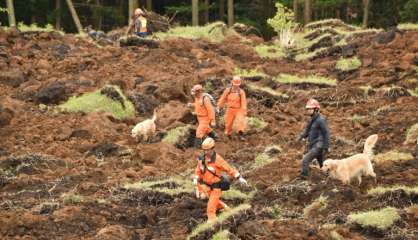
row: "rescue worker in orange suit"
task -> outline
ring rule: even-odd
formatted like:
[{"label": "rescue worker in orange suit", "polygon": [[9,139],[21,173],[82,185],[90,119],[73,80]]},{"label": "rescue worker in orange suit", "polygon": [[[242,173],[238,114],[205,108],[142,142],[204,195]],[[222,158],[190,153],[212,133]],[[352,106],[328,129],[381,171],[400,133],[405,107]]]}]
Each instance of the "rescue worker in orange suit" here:
[{"label": "rescue worker in orange suit", "polygon": [[[206,138],[202,144],[203,155],[198,157],[198,163],[195,171],[195,175],[193,182],[196,186],[196,197],[203,199],[208,198],[207,211],[208,220],[211,221],[216,218],[216,211],[220,209],[228,210],[229,208],[225,203],[220,200],[222,193],[222,189],[228,190],[224,188],[225,184],[225,179],[222,175],[222,172],[227,173],[231,178],[238,179],[240,183],[247,184],[247,181],[241,176],[239,172],[230,166],[220,155],[215,152],[215,140],[211,138]],[[228,188],[229,188],[229,182],[227,181]]]},{"label": "rescue worker in orange suit", "polygon": [[140,37],[146,37],[148,34],[147,24],[147,20],[144,16],[144,12],[139,8],[138,8],[134,10],[134,15],[133,15],[128,28],[127,34],[131,33],[133,31],[135,35],[139,36]]},{"label": "rescue worker in orange suit", "polygon": [[222,95],[217,104],[219,109],[222,109],[226,103],[227,107],[225,115],[225,133],[229,139],[232,133],[234,121],[236,124],[236,129],[241,141],[246,139],[243,136],[246,125],[247,107],[247,103],[245,91],[240,88],[241,82],[241,78],[238,76],[234,76],[232,82],[232,86],[225,89]]},{"label": "rescue worker in orange suit", "polygon": [[216,135],[212,128],[216,127],[215,110],[210,101],[209,97],[203,93],[203,89],[202,85],[198,84],[192,87],[191,93],[195,99],[194,103],[188,103],[188,106],[191,107],[193,106],[198,120],[198,126],[196,130],[196,136],[195,147],[199,148],[202,142],[206,136],[213,137],[211,138],[216,138]]}]

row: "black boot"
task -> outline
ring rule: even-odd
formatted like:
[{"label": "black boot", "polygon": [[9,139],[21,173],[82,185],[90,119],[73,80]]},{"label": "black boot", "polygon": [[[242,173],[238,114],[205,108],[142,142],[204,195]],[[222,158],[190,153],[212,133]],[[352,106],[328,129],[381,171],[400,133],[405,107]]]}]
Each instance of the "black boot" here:
[{"label": "black boot", "polygon": [[245,139],[243,132],[239,131],[241,132],[238,132],[238,134],[239,140],[244,141],[246,141],[246,137]]},{"label": "black boot", "polygon": [[208,135],[210,137],[214,139],[215,141],[217,139],[217,135],[215,131],[211,131]]},{"label": "black boot", "polygon": [[203,142],[201,138],[197,138],[196,136],[194,144],[195,148],[200,149],[201,147],[202,142]]}]

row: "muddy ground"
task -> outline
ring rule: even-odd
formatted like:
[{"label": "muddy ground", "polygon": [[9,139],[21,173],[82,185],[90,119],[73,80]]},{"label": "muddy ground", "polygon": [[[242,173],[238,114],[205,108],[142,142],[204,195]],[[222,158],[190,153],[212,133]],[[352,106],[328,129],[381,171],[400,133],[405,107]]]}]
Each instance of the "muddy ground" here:
[{"label": "muddy ground", "polygon": [[[361,59],[362,65],[357,71],[345,72],[335,71],[335,64],[345,52],[340,51],[300,63],[290,59],[273,60],[260,58],[253,49],[255,43],[263,40],[244,41],[232,36],[219,44],[201,40],[174,39],[162,42],[157,48],[137,47],[99,46],[91,40],[53,33],[30,33],[4,32],[0,31],[0,174],[0,239],[185,239],[197,224],[206,221],[205,201],[195,199],[191,192],[173,196],[155,191],[124,189],[124,184],[149,179],[176,176],[189,179],[191,169],[195,166],[194,149],[189,146],[181,148],[155,140],[152,144],[136,143],[129,132],[136,123],[151,116],[154,107],[159,106],[158,131],[163,135],[167,130],[186,124],[195,124],[194,118],[184,105],[191,100],[189,88],[196,83],[212,83],[214,96],[218,96],[231,77],[236,67],[247,69],[258,68],[272,76],[282,73],[303,75],[314,74],[339,79],[336,86],[304,84],[295,85],[273,84],[275,89],[290,96],[285,101],[249,93],[249,116],[255,116],[269,123],[268,127],[259,133],[249,132],[245,142],[227,140],[219,129],[218,151],[232,164],[243,172],[250,185],[258,191],[249,202],[253,208],[235,219],[233,224],[226,226],[236,239],[329,239],[333,230],[346,239],[417,239],[418,214],[407,213],[402,209],[418,202],[418,195],[400,193],[373,197],[366,194],[367,190],[378,185],[401,185],[416,186],[418,182],[418,149],[416,143],[404,144],[407,129],[418,121],[418,99],[406,90],[418,88],[418,32],[409,31],[395,36],[390,42],[379,43],[377,33],[356,37],[349,52]],[[295,141],[307,120],[302,111],[305,102],[310,96],[320,100],[332,134],[330,158],[342,158],[363,150],[364,139],[375,132],[380,136],[374,153],[383,153],[394,150],[413,154],[411,161],[376,164],[377,182],[365,177],[362,185],[345,186],[327,177],[314,167],[308,182],[297,181],[304,145]],[[138,100],[136,117],[119,121],[104,113],[65,113],[56,110],[56,106],[71,97],[100,88],[106,84],[119,85],[126,95]],[[390,230],[378,231],[346,224],[347,215],[352,212],[378,209],[385,206],[393,206],[400,209],[402,218]],[[276,161],[255,170],[248,167],[257,155],[271,144],[279,145],[283,151],[274,154]],[[307,218],[302,217],[303,209],[322,194],[329,199],[327,208]],[[271,79],[248,78],[245,82],[272,87]],[[278,204],[284,212],[278,219],[265,209]],[[226,201],[234,207],[243,201],[237,200]],[[65,194],[79,197],[75,199],[67,199]],[[354,115],[361,116],[359,121],[352,120]],[[212,232],[199,238],[209,239]],[[371,86],[371,91],[364,91],[364,86]]]}]

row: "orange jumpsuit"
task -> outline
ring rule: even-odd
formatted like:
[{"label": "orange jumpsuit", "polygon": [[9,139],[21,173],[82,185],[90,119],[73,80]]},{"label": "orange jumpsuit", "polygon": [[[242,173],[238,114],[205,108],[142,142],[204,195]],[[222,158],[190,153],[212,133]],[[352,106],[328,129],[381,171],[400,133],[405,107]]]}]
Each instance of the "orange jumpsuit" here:
[{"label": "orange jumpsuit", "polygon": [[[195,171],[196,176],[198,181],[197,186],[198,190],[206,194],[209,198],[207,208],[207,215],[209,220],[216,219],[216,212],[218,209],[222,209],[227,205],[221,201],[220,198],[222,194],[222,190],[219,188],[211,188],[208,186],[206,184],[210,185],[211,185],[220,181],[220,178],[216,176],[218,176],[222,176],[222,172],[228,173],[231,177],[235,178],[239,176],[239,172],[234,169],[218,154],[214,153],[215,155],[211,157],[205,157],[205,161],[206,169],[202,166],[202,161],[199,160],[198,164]],[[206,185],[200,185],[202,180],[205,184]],[[212,174],[209,170],[213,172],[217,175]]]},{"label": "orange jumpsuit", "polygon": [[232,132],[234,121],[236,119],[236,126],[237,132],[243,132],[246,126],[247,104],[246,96],[244,91],[239,87],[239,93],[235,91],[230,88],[226,88],[218,102],[218,108],[223,108],[224,104],[227,103],[227,109],[225,115],[225,134],[229,136]]},{"label": "orange jumpsuit", "polygon": [[198,122],[198,126],[196,130],[196,137],[198,138],[202,138],[206,135],[210,133],[212,130],[210,126],[210,122],[215,121],[215,111],[210,101],[209,97],[204,97],[203,103],[202,101],[203,95],[200,97],[195,99],[195,102],[193,103],[196,115],[197,115]]}]

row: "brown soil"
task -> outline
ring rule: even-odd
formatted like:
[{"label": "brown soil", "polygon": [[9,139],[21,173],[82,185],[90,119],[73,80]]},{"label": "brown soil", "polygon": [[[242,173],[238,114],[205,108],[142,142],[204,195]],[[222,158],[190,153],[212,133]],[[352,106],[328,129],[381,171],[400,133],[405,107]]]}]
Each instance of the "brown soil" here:
[{"label": "brown soil", "polygon": [[[196,122],[184,106],[190,99],[190,88],[193,84],[209,82],[214,86],[213,95],[219,97],[223,86],[227,85],[235,67],[248,68],[259,67],[272,76],[281,73],[304,75],[315,74],[338,78],[334,65],[341,55],[329,56],[302,63],[289,60],[261,60],[250,45],[235,38],[228,38],[224,43],[216,44],[201,40],[178,39],[162,42],[157,48],[104,46],[100,48],[92,42],[69,35],[61,36],[54,33],[30,33],[4,32],[0,32],[0,237],[6,239],[184,239],[198,223],[205,221],[205,201],[195,199],[191,193],[174,196],[152,191],[127,190],[122,187],[126,183],[167,176],[183,176],[195,166],[193,147],[180,149],[157,140],[150,144],[139,144],[129,135],[134,124],[152,115],[153,108],[157,106],[161,115],[156,125],[161,133],[175,127]],[[364,64],[334,87],[306,85],[276,85],[276,89],[287,93],[290,97],[285,103],[279,99],[249,97],[249,114],[263,119],[270,124],[263,132],[249,134],[245,142],[226,139],[219,128],[218,152],[244,173],[250,184],[259,190],[251,202],[253,209],[227,226],[237,239],[328,239],[332,230],[349,239],[413,239],[418,223],[416,215],[402,213],[402,220],[393,228],[385,232],[378,232],[345,224],[348,213],[391,206],[401,209],[418,202],[418,197],[400,192],[378,197],[367,196],[367,190],[377,185],[402,185],[415,186],[418,182],[418,151],[416,143],[404,144],[407,129],[418,121],[418,98],[403,90],[418,88],[417,75],[413,67],[418,56],[418,32],[404,32],[385,44],[379,44],[372,35],[358,37],[356,52]],[[306,101],[310,96],[320,100],[332,133],[331,158],[342,158],[362,150],[365,138],[374,133],[380,134],[375,150],[376,154],[392,150],[413,153],[414,159],[410,161],[375,165],[377,183],[365,177],[362,185],[343,186],[340,182],[328,178],[314,167],[308,182],[297,181],[304,145],[294,141],[307,120],[302,110]],[[80,114],[60,113],[53,108],[72,96],[99,89],[107,83],[116,84],[136,103],[137,117],[119,121],[104,113]],[[256,155],[270,144],[278,144],[284,150],[276,155],[277,161],[255,170],[248,168]],[[302,218],[303,208],[322,194],[329,199],[327,208],[308,219]],[[284,217],[278,220],[264,209],[277,204],[284,210]],[[64,192],[80,196],[81,200],[64,201]],[[373,86],[368,93],[358,87]],[[332,229],[324,228],[324,224],[336,224]],[[353,121],[353,115],[362,116],[361,120]],[[201,239],[209,239],[211,233],[205,233]],[[389,90],[394,84],[402,90]],[[268,80],[264,79],[257,84],[268,84]],[[240,201],[231,200],[230,205],[236,205]],[[47,105],[47,109],[39,107],[40,103]]]}]

